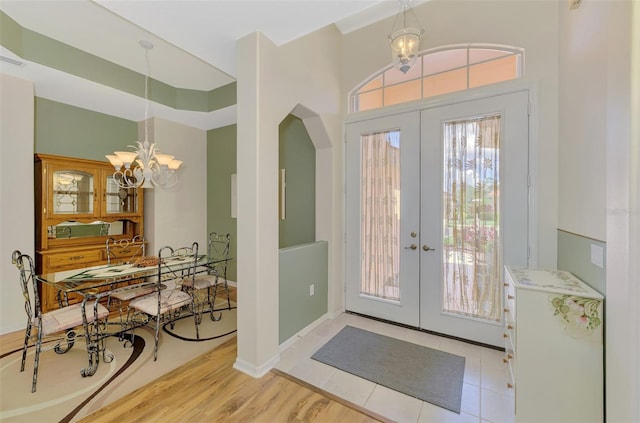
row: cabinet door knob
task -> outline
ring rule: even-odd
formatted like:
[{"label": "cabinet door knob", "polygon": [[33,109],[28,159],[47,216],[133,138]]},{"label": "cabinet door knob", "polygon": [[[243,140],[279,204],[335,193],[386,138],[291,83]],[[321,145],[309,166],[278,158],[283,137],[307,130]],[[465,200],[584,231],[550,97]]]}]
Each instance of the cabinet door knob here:
[{"label": "cabinet door knob", "polygon": [[513,389],[513,384],[509,383],[507,383],[507,388],[509,389]]},{"label": "cabinet door knob", "polygon": [[512,330],[513,330],[513,325],[509,324],[507,325],[507,329]]},{"label": "cabinet door knob", "polygon": [[507,314],[510,310],[508,308],[504,308],[504,312],[507,312]]},{"label": "cabinet door knob", "polygon": [[510,336],[506,333],[503,333],[503,338],[507,338]]},{"label": "cabinet door knob", "polygon": [[507,295],[507,297],[509,300],[513,300],[515,297],[511,295]]}]

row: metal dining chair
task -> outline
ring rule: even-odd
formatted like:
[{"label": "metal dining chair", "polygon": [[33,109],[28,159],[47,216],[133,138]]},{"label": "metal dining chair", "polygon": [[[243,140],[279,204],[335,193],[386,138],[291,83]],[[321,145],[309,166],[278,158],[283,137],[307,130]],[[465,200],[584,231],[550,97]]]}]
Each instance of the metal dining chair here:
[{"label": "metal dining chair", "polygon": [[[12,254],[12,262],[19,269],[21,289],[24,297],[27,320],[20,372],[24,371],[27,353],[30,341],[35,343],[35,350],[34,369],[32,383],[32,393],[36,391],[39,362],[40,355],[45,338],[54,337],[46,344],[52,344],[56,353],[61,354],[65,353],[73,347],[77,335],[75,331],[86,323],[83,335],[89,348],[93,341],[90,331],[98,326],[93,323],[108,319],[109,311],[102,305],[94,302],[89,304],[85,302],[63,307],[44,313],[41,308],[38,292],[38,282],[35,276],[33,261],[30,256],[15,250]],[[91,360],[95,357],[90,354],[89,368],[93,367]],[[31,333],[35,327],[36,334]],[[85,376],[84,369],[80,373]]]},{"label": "metal dining chair", "polygon": [[131,239],[116,239],[112,237],[108,238],[105,243],[107,264],[110,265],[120,263],[132,263],[137,259],[145,256],[145,239],[138,234]]},{"label": "metal dining chair", "polygon": [[[145,257],[145,241],[141,236],[137,235],[131,239],[121,239],[117,240],[111,237],[106,240],[106,248],[107,264],[109,265],[121,263],[132,264],[138,259]],[[155,290],[153,286],[139,284],[129,289],[114,290],[115,285],[111,286],[112,293],[108,296],[107,305],[110,309],[117,306],[120,322],[124,324],[123,314],[127,309],[127,302],[135,298],[143,296],[151,293]],[[123,325],[123,334],[125,329]]]},{"label": "metal dining chair", "polygon": [[191,247],[185,247],[174,249],[169,246],[161,247],[158,253],[158,270],[154,287],[154,292],[130,301],[127,320],[133,336],[134,328],[138,326],[137,317],[144,316],[143,321],[155,328],[154,361],[157,360],[159,334],[160,326],[169,322],[172,328],[177,319],[184,316],[189,312],[193,313],[196,331],[198,333],[197,316],[192,296],[180,289],[183,281],[193,279],[196,271],[198,259],[198,245],[195,241]]},{"label": "metal dining chair", "polygon": [[213,314],[216,311],[215,306],[216,297],[220,288],[225,290],[227,302],[227,309],[231,309],[230,295],[227,280],[227,268],[230,257],[230,244],[231,238],[230,234],[220,234],[212,231],[208,238],[208,270],[206,273],[196,274],[193,280],[189,279],[185,280],[182,285],[184,290],[190,293],[194,299],[199,315],[199,322],[202,315],[206,312],[210,313],[211,320],[218,321],[223,317],[221,311],[217,317]]}]

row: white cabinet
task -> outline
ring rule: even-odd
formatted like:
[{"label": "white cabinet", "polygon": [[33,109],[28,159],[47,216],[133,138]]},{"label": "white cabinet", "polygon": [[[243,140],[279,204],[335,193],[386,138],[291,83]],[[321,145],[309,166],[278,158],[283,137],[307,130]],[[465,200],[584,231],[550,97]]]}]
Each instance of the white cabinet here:
[{"label": "white cabinet", "polygon": [[509,366],[510,387],[514,389],[515,422],[546,422],[603,422],[603,296],[568,272],[505,266],[505,363]]}]

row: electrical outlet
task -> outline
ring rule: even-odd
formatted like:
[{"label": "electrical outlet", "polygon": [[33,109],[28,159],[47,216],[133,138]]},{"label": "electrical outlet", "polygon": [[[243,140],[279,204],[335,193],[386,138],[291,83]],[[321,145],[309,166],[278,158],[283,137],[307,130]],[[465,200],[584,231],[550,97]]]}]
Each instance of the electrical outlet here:
[{"label": "electrical outlet", "polygon": [[604,249],[600,246],[593,244],[591,244],[591,263],[601,268],[605,267],[604,266]]},{"label": "electrical outlet", "polygon": [[313,296],[315,292],[314,293],[315,289],[314,283],[313,285],[312,283],[309,287],[309,296]]}]

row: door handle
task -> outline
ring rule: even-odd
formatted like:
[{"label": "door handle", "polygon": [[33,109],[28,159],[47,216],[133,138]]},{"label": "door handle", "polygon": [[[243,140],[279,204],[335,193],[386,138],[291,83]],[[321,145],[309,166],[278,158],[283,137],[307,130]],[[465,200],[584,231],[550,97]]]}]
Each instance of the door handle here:
[{"label": "door handle", "polygon": [[435,249],[433,248],[428,247],[430,246],[424,245],[423,245],[422,249],[427,252],[430,251],[435,251]]},{"label": "door handle", "polygon": [[403,247],[406,249],[416,250],[417,249],[417,245],[415,244],[411,244],[411,245],[407,247]]}]

